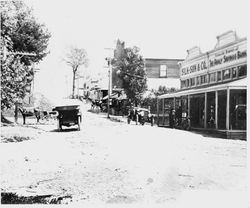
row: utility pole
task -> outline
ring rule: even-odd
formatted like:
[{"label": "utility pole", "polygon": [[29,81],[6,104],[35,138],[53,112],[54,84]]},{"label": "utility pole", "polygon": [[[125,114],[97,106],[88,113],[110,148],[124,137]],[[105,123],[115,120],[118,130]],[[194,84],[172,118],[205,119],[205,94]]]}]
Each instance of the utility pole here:
[{"label": "utility pole", "polygon": [[[109,78],[108,87],[108,95],[107,110],[107,118],[110,118],[110,96],[112,93],[112,64],[111,66],[112,55],[110,54],[108,58],[105,58],[105,59],[108,63],[108,80]],[[110,50],[112,52],[115,50],[112,48],[105,48],[106,50]]]}]

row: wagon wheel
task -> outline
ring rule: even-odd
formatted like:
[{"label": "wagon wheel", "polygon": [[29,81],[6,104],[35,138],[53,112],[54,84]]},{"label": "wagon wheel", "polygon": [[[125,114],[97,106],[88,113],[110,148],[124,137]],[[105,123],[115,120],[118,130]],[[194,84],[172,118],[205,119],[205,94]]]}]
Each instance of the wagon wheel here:
[{"label": "wagon wheel", "polygon": [[78,116],[78,129],[80,132],[81,128],[81,116]]}]

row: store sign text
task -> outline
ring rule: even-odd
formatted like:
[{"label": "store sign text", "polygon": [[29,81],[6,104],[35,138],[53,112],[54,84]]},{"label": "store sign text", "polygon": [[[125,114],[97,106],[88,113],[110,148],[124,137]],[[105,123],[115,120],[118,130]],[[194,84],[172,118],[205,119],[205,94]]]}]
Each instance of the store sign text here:
[{"label": "store sign text", "polygon": [[236,50],[236,52],[232,53],[232,49],[231,51],[228,50],[224,52],[226,53],[215,54],[215,57],[217,58],[211,59],[210,59],[208,63],[204,60],[200,62],[187,67],[182,68],[181,70],[181,74],[182,76],[208,69],[208,65],[209,63],[209,68],[213,67],[226,63],[238,60],[238,59],[245,58],[247,55],[247,51],[240,51]]},{"label": "store sign text", "polygon": [[206,61],[202,61],[202,62],[195,64],[192,65],[188,67],[182,68],[182,75],[185,75],[199,71],[201,71],[207,69],[207,65]]},{"label": "store sign text", "polygon": [[247,56],[247,52],[245,51],[237,51],[236,53],[228,55],[224,55],[224,56],[220,58],[216,58],[212,60],[209,60],[209,65],[210,67],[214,67],[221,64],[226,63],[237,60],[243,58]]}]

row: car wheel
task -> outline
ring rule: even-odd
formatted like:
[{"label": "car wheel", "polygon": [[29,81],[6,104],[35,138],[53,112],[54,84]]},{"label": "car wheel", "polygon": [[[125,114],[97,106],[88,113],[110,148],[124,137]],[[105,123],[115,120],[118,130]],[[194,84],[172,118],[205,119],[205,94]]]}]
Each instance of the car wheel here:
[{"label": "car wheel", "polygon": [[57,131],[60,131],[62,130],[62,126],[59,119],[58,120],[58,125],[57,123],[58,127],[57,129],[59,130]]},{"label": "car wheel", "polygon": [[81,118],[82,117],[78,116],[78,129],[80,132],[81,128]]}]

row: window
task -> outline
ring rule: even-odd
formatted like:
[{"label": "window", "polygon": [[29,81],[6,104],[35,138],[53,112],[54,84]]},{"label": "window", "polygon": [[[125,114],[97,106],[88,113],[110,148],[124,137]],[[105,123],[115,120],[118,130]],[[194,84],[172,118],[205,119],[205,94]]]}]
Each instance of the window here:
[{"label": "window", "polygon": [[217,73],[217,81],[221,81],[221,71],[220,71],[218,72]]},{"label": "window", "polygon": [[167,66],[165,65],[160,65],[160,77],[166,77],[167,75]]},{"label": "window", "polygon": [[195,78],[191,78],[190,81],[190,86],[194,86],[195,84]]},{"label": "window", "polygon": [[237,76],[237,69],[238,68],[234,67],[232,69],[232,78],[236,78]]},{"label": "window", "polygon": [[200,83],[200,77],[198,77],[200,76],[196,77],[196,85],[199,85]]},{"label": "window", "polygon": [[209,82],[215,82],[216,80],[216,73],[211,73],[209,76]]},{"label": "window", "polygon": [[185,80],[187,81],[186,84],[187,88],[188,87],[190,86],[189,79]]},{"label": "window", "polygon": [[223,80],[225,80],[230,79],[231,75],[231,70],[229,69],[225,69],[227,70],[223,70],[222,75],[223,73]]},{"label": "window", "polygon": [[201,84],[203,84],[207,83],[207,75],[203,75],[199,78],[201,78]]},{"label": "window", "polygon": [[184,88],[186,87],[186,80],[182,80],[184,81],[181,81],[181,87]]},{"label": "window", "polygon": [[243,66],[239,66],[238,69],[238,76],[240,77],[248,75],[247,74],[247,66],[245,65],[241,65]]}]

